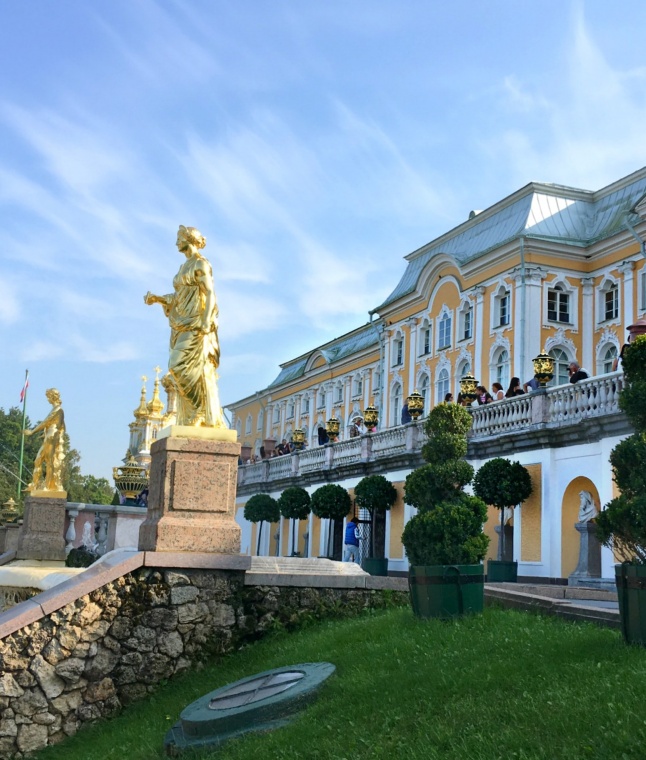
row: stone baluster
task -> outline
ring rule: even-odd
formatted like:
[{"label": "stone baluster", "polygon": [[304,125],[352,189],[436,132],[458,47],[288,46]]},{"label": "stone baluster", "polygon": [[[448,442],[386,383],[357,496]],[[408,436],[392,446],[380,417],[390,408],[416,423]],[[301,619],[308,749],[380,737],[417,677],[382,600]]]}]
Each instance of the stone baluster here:
[{"label": "stone baluster", "polygon": [[372,455],[372,435],[364,435],[361,439],[361,461],[367,462],[371,459]]},{"label": "stone baluster", "polygon": [[77,536],[75,522],[79,512],[77,509],[68,509],[67,513],[69,518],[69,525],[65,537],[66,542],[65,551],[67,556],[73,548]]},{"label": "stone baluster", "polygon": [[96,532],[97,548],[97,555],[102,556],[107,552],[108,524],[109,514],[104,512],[98,512],[96,519],[98,522],[98,528]]}]

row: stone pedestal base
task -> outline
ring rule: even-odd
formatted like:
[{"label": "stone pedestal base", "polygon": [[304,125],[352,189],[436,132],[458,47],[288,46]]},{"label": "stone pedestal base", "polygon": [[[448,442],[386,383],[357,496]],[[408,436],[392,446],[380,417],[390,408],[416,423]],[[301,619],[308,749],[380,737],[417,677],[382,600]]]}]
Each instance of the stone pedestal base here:
[{"label": "stone pedestal base", "polygon": [[189,438],[167,437],[155,441],[151,447],[151,470],[147,514],[139,533],[139,549],[148,551],[205,552],[228,554],[239,554],[241,529],[235,521],[235,505],[238,459],[241,444],[232,442]]},{"label": "stone pedestal base", "polygon": [[37,496],[31,495],[26,497],[23,524],[19,534],[16,552],[17,559],[53,560],[66,560],[64,535],[65,531],[66,501],[64,497]]},{"label": "stone pedestal base", "polygon": [[601,577],[601,548],[598,540],[596,536],[596,526],[594,522],[582,522],[574,524],[576,529],[580,535],[580,551],[578,564],[574,572],[568,577],[568,585],[583,585],[587,580]]}]

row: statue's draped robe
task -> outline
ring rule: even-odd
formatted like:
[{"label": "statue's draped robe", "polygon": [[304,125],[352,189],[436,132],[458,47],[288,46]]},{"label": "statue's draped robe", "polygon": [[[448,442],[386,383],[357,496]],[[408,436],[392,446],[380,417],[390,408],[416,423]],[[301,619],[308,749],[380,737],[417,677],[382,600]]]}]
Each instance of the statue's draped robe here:
[{"label": "statue's draped robe", "polygon": [[177,390],[177,425],[203,425],[217,427],[226,427],[220,402],[217,384],[217,370],[220,358],[220,350],[217,329],[217,319],[218,313],[214,293],[212,293],[212,309],[207,319],[208,331],[204,333],[203,328],[207,298],[205,287],[212,287],[212,272],[210,262],[196,254],[186,260],[173,280],[175,292],[166,298],[165,311],[171,327],[169,371]]}]

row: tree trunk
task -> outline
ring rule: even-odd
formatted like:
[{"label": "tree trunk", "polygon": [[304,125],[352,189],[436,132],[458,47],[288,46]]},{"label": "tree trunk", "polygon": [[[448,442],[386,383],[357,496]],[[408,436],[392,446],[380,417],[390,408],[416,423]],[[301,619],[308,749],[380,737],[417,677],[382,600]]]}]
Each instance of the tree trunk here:
[{"label": "tree trunk", "polygon": [[258,536],[257,549],[257,556],[260,556],[260,550],[261,538],[263,521],[260,521],[259,524]]},{"label": "tree trunk", "polygon": [[370,510],[370,514],[371,534],[371,551],[370,558],[376,558],[376,510]]},{"label": "tree trunk", "polygon": [[295,532],[298,533],[296,529],[295,531],[298,521],[296,519],[292,519],[292,556],[294,556],[295,555],[297,550],[297,546],[295,538]]},{"label": "tree trunk", "polygon": [[501,560],[504,560],[505,554],[505,543],[504,518],[505,510],[503,507],[501,510],[501,518],[500,547],[501,545],[500,556]]}]

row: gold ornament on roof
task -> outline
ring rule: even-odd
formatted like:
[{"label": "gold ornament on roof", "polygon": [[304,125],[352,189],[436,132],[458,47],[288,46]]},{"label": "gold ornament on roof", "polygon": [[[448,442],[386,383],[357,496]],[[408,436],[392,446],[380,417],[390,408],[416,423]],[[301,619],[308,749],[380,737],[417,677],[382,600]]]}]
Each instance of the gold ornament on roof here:
[{"label": "gold ornament on roof", "polygon": [[26,490],[32,492],[41,491],[58,492],[58,494],[65,494],[62,482],[62,476],[65,454],[64,450],[65,428],[64,413],[62,408],[60,395],[57,389],[49,388],[45,394],[52,408],[47,417],[34,428],[25,430],[25,435],[29,436],[42,431],[44,435],[42,444],[37,454],[33,468],[33,478]]},{"label": "gold ornament on roof", "polygon": [[155,369],[156,377],[154,383],[153,397],[147,406],[148,414],[152,417],[161,418],[164,407],[164,404],[161,400],[159,394],[159,384],[160,386],[159,374],[162,370],[158,365]]},{"label": "gold ornament on roof", "polygon": [[163,296],[147,293],[144,300],[147,305],[160,303],[170,324],[171,332],[168,370],[177,396],[177,415],[176,424],[180,426],[227,428],[219,399],[217,384],[220,349],[218,334],[218,312],[211,263],[199,252],[206,246],[206,240],[196,228],[180,226],[177,237],[177,248],[186,258],[173,280],[174,292]]},{"label": "gold ornament on roof", "polygon": [[146,396],[146,383],[148,379],[144,374],[141,378],[142,382],[142,387],[141,391],[140,402],[138,408],[134,410],[134,416],[137,418],[145,417],[148,413]]}]

